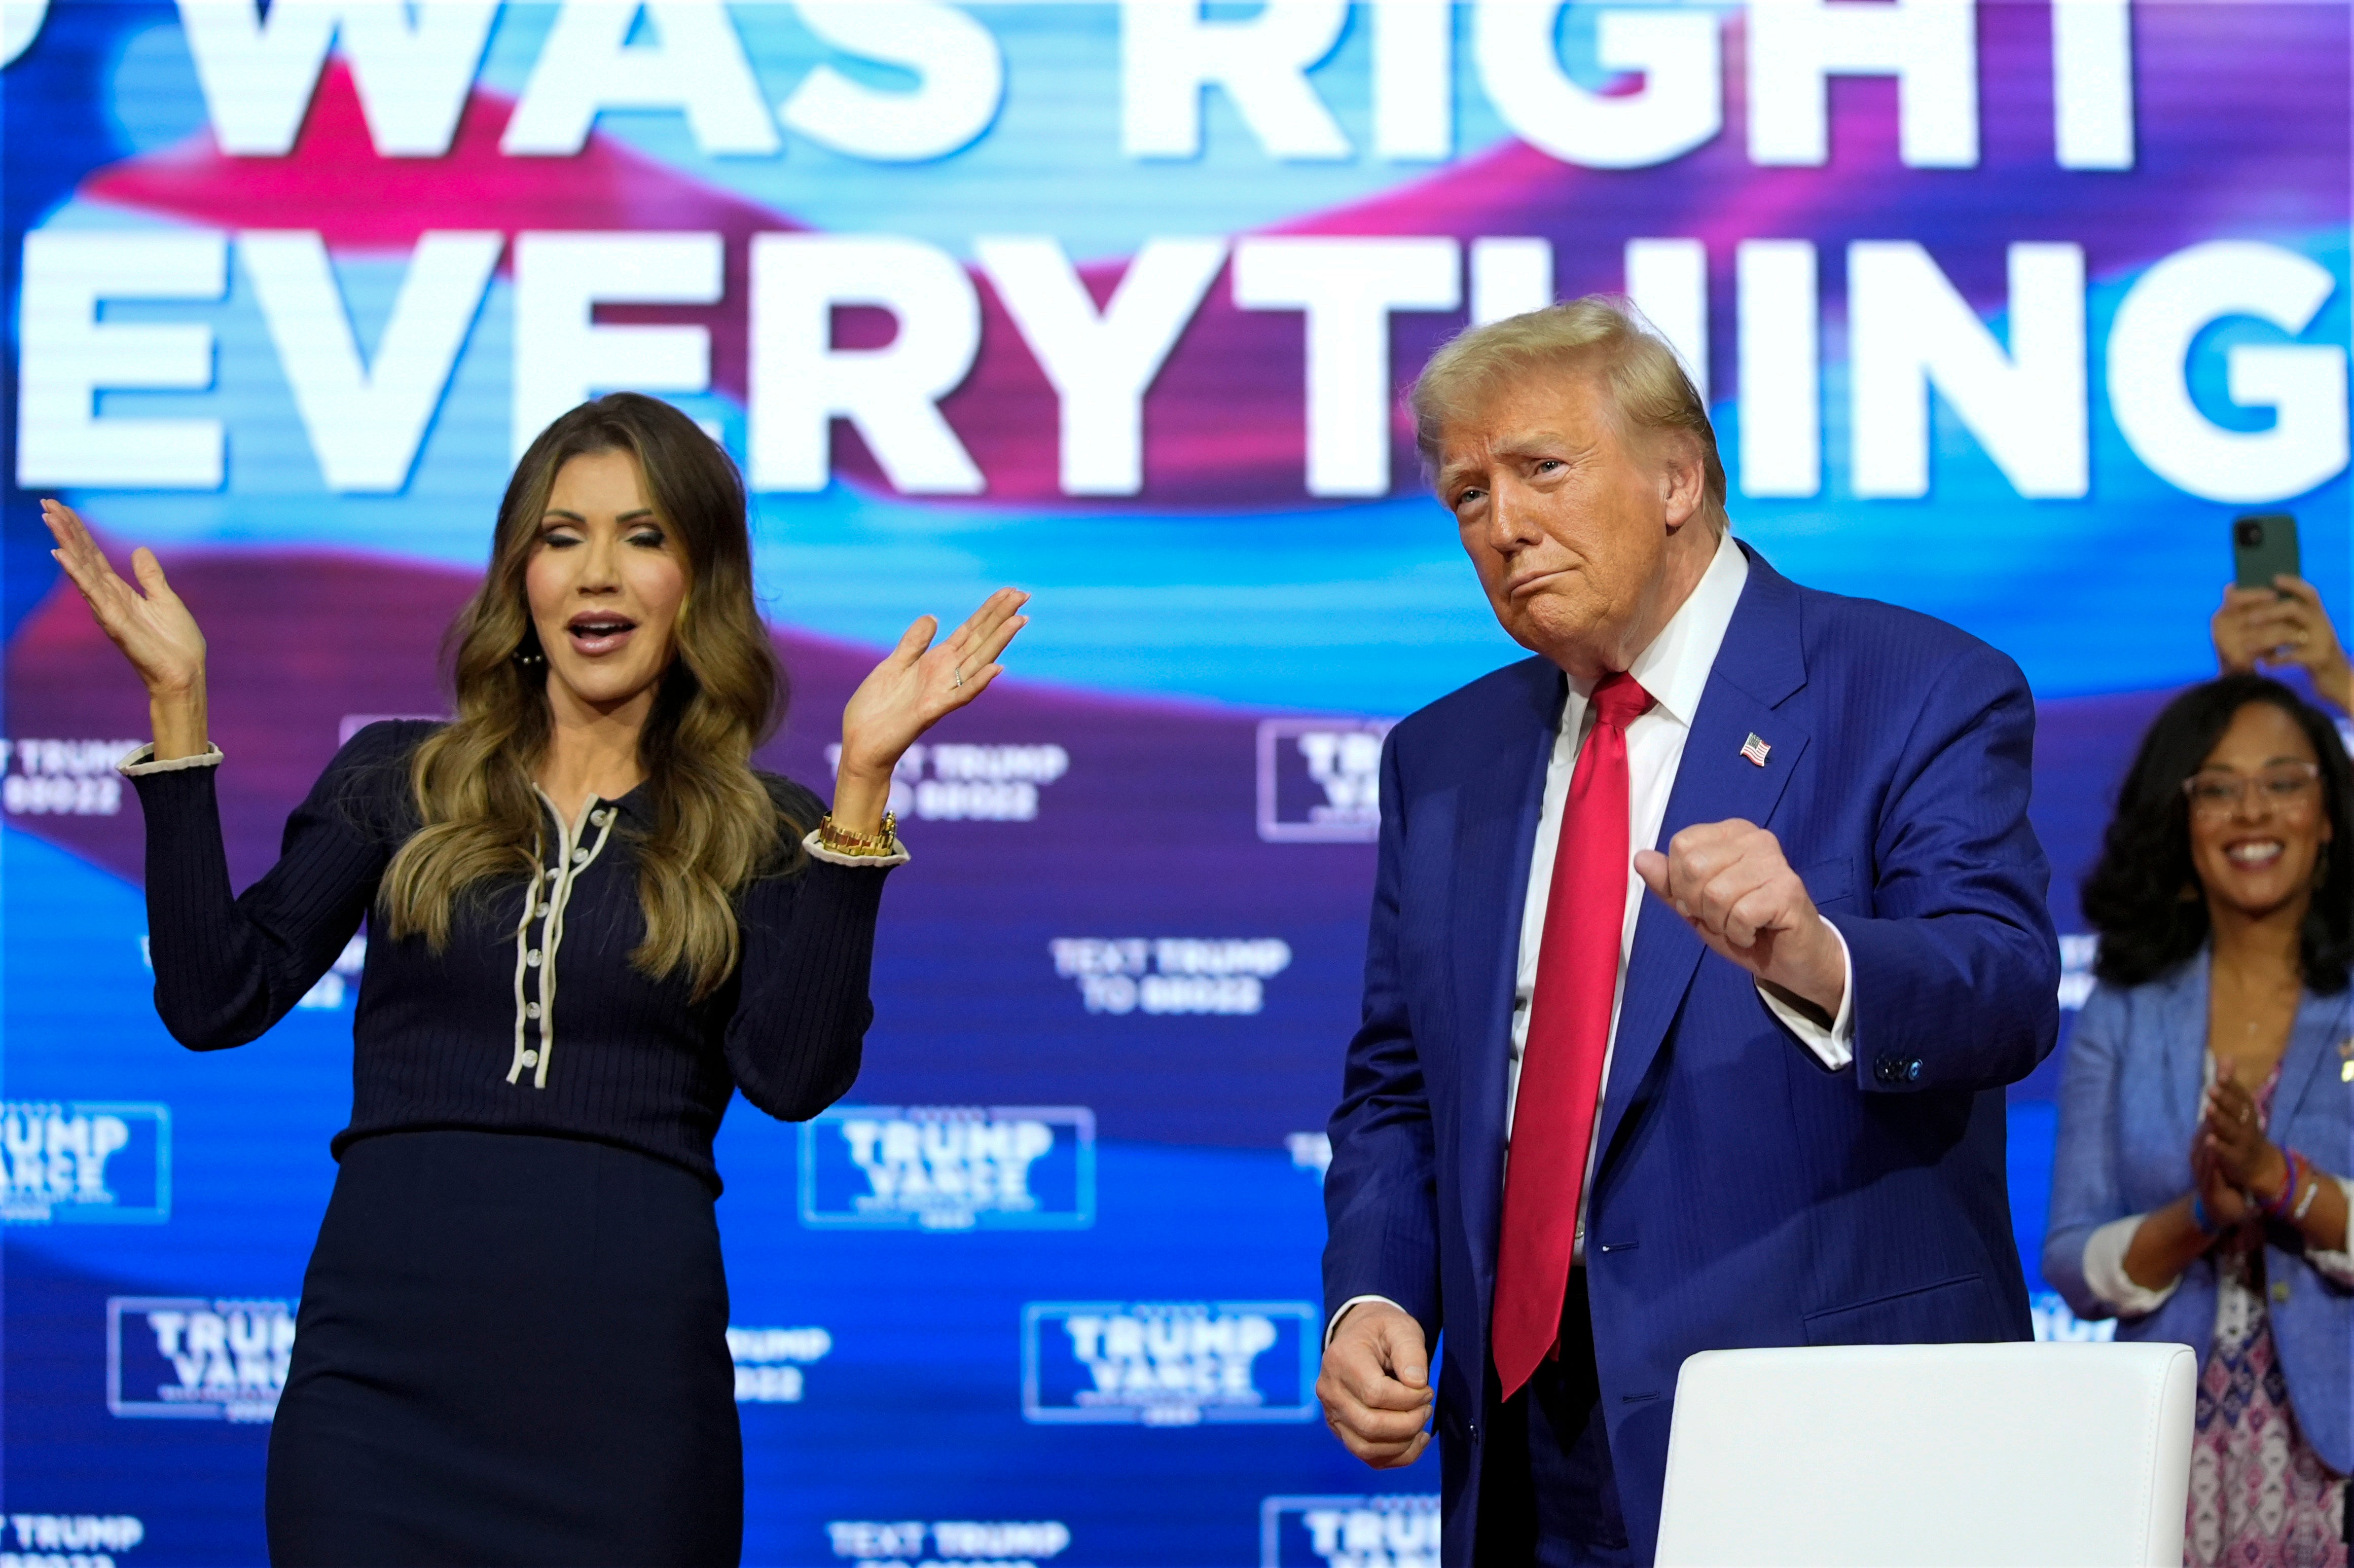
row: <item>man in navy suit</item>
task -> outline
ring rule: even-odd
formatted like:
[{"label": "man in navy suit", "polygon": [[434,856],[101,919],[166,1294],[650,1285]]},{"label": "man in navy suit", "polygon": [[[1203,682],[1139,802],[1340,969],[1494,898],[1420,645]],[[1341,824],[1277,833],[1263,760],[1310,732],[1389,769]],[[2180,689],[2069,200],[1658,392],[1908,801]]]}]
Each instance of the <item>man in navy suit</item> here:
[{"label": "man in navy suit", "polygon": [[[1649,1563],[1679,1366],[1692,1352],[1726,1347],[2027,1339],[2031,1325],[2005,1189],[2004,1086],[2026,1076],[2054,1043],[2059,958],[2044,900],[2049,871],[2027,819],[2034,709],[2020,671],[1998,651],[1925,616],[1796,587],[1729,535],[1723,475],[1704,407],[1669,350],[1618,303],[1596,297],[1468,331],[1435,355],[1413,394],[1422,453],[1500,624],[1533,653],[1403,720],[1387,739],[1363,1013],[1331,1128],[1323,1408],[1347,1447],[1376,1467],[1408,1465],[1439,1437],[1446,1563]],[[1888,1484],[1858,1452],[1855,1485]]]}]

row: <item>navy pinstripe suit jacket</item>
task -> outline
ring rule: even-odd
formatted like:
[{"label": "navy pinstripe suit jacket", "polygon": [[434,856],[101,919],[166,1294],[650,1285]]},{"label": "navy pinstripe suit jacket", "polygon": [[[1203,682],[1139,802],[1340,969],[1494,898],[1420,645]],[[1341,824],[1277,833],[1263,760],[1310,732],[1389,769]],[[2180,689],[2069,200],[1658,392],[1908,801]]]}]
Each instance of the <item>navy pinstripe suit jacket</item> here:
[{"label": "navy pinstripe suit jacket", "polygon": [[[2004,1086],[2031,1072],[2056,1037],[2058,950],[2044,901],[2049,869],[2027,819],[2034,710],[2023,675],[2005,655],[1918,613],[1796,587],[1751,552],[1751,573],[1694,719],[1661,832],[1738,817],[1768,827],[1849,947],[1854,968],[1855,1064],[1829,1072],[1773,1018],[1746,971],[1708,951],[1674,912],[1652,899],[1638,918],[1601,1121],[1586,1255],[1597,1364],[1620,1499],[1638,1554],[1653,1551],[1675,1382],[1683,1358],[1705,1348],[2025,1339],[2030,1322],[2005,1190]],[[1501,1203],[1508,1048],[1520,917],[1564,676],[1545,660],[1499,670],[1404,720],[1389,736],[1381,779],[1382,828],[1363,1012],[1331,1130],[1327,1309],[1360,1294],[1390,1297],[1442,1339],[1437,1376],[1446,1563],[1471,1563],[1483,1433],[1495,1404],[1487,1344]],[[1772,747],[1764,768],[1740,754],[1752,732]]]}]

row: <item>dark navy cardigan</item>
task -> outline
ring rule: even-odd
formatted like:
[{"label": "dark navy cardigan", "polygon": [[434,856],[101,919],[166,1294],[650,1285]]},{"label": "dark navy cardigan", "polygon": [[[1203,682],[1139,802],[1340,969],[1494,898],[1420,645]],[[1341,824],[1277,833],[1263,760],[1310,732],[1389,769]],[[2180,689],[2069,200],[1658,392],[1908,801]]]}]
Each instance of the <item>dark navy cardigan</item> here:
[{"label": "dark navy cardigan", "polygon": [[[419,938],[370,939],[355,1011],[352,1121],[333,1141],[336,1156],[358,1138],[417,1129],[461,1128],[588,1138],[684,1165],[718,1191],[712,1142],[734,1090],[778,1118],[806,1119],[840,1098],[855,1080],[872,1011],[867,987],[885,870],[801,857],[794,870],[754,880],[737,898],[743,957],[734,976],[698,1003],[683,977],[647,978],[628,961],[645,932],[632,849],[651,823],[647,785],[612,801],[593,800],[578,825],[546,813],[539,849],[542,874],[529,895],[519,878],[461,893],[448,945],[437,954]],[[325,973],[373,907],[388,860],[419,822],[407,780],[409,757],[435,725],[398,720],[366,726],[339,753],[286,826],[280,860],[258,884],[232,897],[210,766],[133,774],[147,823],[147,891],[157,1011],[175,1038],[196,1051],[239,1045],[265,1033]],[[815,823],[822,808],[806,789],[764,775],[790,841]]]}]

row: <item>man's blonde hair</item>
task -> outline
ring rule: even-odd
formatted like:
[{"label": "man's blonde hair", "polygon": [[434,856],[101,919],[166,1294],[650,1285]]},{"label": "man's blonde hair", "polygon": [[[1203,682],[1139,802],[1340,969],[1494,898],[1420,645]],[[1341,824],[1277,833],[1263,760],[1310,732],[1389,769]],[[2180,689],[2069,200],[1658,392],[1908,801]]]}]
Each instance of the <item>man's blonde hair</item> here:
[{"label": "man's blonde hair", "polygon": [[1537,374],[1596,374],[1606,388],[1622,429],[1683,431],[1697,444],[1702,461],[1708,500],[1722,510],[1727,484],[1706,406],[1672,350],[1623,296],[1594,294],[1464,330],[1436,351],[1408,395],[1425,471],[1435,475],[1444,428],[1474,416],[1500,387]]}]

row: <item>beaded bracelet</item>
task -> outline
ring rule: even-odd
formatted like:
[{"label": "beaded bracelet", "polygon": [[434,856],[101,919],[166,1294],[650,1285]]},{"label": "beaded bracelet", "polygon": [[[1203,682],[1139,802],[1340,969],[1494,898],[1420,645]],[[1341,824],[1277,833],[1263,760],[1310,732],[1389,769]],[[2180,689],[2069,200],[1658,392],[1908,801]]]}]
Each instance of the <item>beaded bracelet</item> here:
[{"label": "beaded bracelet", "polygon": [[2286,1150],[2284,1155],[2287,1169],[2287,1179],[2280,1193],[2273,1199],[2258,1199],[2259,1205],[2267,1215],[2276,1219],[2289,1218],[2292,1204],[2302,1186],[2309,1202],[2312,1190],[2309,1170],[2302,1155],[2295,1150]]}]

